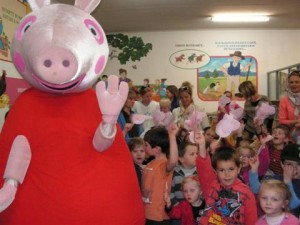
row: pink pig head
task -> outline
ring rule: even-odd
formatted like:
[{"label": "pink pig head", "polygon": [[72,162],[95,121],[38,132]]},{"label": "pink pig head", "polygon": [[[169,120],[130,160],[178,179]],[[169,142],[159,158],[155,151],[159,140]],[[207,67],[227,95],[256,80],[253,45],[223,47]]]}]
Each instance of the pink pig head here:
[{"label": "pink pig head", "polygon": [[22,19],[17,29],[12,42],[12,56],[15,66],[24,79],[28,81],[32,86],[43,91],[58,94],[78,92],[85,90],[92,86],[95,82],[99,74],[103,71],[107,61],[108,53],[108,46],[105,34],[102,28],[99,24],[90,14],[102,0],[76,0],[74,6],[63,4],[50,4],[50,0],[27,0],[33,11]]}]

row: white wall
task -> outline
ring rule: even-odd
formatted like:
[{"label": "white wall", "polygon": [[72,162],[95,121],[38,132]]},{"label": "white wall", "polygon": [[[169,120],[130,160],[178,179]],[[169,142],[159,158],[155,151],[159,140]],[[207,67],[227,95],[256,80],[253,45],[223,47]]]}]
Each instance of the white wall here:
[{"label": "white wall", "polygon": [[[207,112],[214,112],[217,107],[217,101],[201,101],[197,95],[197,69],[181,69],[174,66],[170,63],[169,59],[172,54],[178,51],[188,49],[194,49],[202,51],[211,56],[228,56],[236,50],[242,51],[243,55],[255,57],[258,63],[258,92],[267,96],[267,72],[273,70],[295,64],[300,62],[300,30],[197,30],[194,31],[151,32],[131,33],[126,33],[129,37],[134,36],[141,37],[145,43],[153,43],[153,49],[149,52],[148,56],[143,58],[138,62],[129,62],[125,65],[121,65],[116,58],[108,61],[107,66],[103,74],[118,74],[119,67],[127,69],[129,78],[131,78],[136,85],[143,85],[143,78],[149,78],[153,84],[156,79],[167,78],[166,84],[174,84],[179,87],[183,81],[187,80],[191,82],[195,88],[193,97],[196,103],[205,107]],[[250,46],[242,46],[238,44],[235,46],[224,45],[220,47],[219,42],[229,42],[230,44],[239,43],[254,43]],[[133,69],[133,65],[137,65],[137,69]]]}]

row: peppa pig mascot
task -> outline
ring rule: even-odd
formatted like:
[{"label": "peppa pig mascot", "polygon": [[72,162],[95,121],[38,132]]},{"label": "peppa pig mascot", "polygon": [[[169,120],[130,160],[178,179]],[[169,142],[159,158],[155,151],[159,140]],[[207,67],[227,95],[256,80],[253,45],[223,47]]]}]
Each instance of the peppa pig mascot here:
[{"label": "peppa pig mascot", "polygon": [[126,83],[119,84],[118,76],[109,76],[108,86],[103,82],[97,83],[96,92],[90,88],[104,68],[107,60],[108,50],[105,34],[99,24],[90,14],[100,2],[100,0],[76,0],[74,6],[63,4],[50,4],[50,0],[27,0],[33,11],[22,19],[12,42],[12,58],[15,66],[24,79],[30,83],[32,87],[21,94],[11,109],[2,130],[0,138],[0,173],[3,177],[0,182],[0,224],[35,225],[140,225],[144,224],[144,211],[139,188],[131,156],[121,131],[116,124],[118,115],[127,97],[128,87]]}]

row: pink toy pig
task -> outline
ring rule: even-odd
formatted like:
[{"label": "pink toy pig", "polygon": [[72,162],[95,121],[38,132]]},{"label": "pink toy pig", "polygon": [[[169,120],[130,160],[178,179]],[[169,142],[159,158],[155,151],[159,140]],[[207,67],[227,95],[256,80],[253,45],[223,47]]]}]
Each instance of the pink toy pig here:
[{"label": "pink toy pig", "polygon": [[131,157],[120,128],[116,125],[118,116],[127,98],[128,86],[124,81],[119,85],[119,78],[113,75],[109,76],[107,89],[103,81],[96,86],[96,93],[91,87],[105,67],[108,54],[108,47],[105,34],[100,25],[90,14],[99,4],[101,0],[75,0],[75,6],[60,4],[50,4],[50,0],[27,0],[33,11],[22,19],[12,42],[12,59],[18,71],[33,87],[22,93],[13,106],[5,123],[0,138],[0,173],[4,174],[0,194],[0,224],[52,224],[100,224],[111,225],[122,224],[139,225],[144,224],[144,212],[139,188]]}]

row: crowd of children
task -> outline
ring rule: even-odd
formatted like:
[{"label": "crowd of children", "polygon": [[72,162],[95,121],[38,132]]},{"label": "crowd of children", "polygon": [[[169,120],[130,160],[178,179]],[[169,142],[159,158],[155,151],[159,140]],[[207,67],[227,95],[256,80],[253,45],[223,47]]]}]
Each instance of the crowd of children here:
[{"label": "crowd of children", "polygon": [[[291,142],[290,138],[289,126],[280,124],[273,125],[271,131],[267,128],[271,125],[265,122],[273,119],[269,118],[259,122],[255,116],[255,112],[261,101],[265,102],[266,98],[260,98],[252,89],[251,85],[243,83],[239,86],[245,86],[251,91],[250,95],[245,90],[240,92],[251,101],[251,95],[256,105],[251,104],[251,130],[247,126],[247,121],[240,119],[240,127],[227,137],[220,137],[215,130],[216,124],[211,124],[201,129],[196,126],[185,126],[181,121],[163,122],[172,111],[171,100],[161,100],[160,105],[161,114],[154,115],[154,126],[146,130],[143,136],[128,138],[128,145],[132,155],[136,170],[145,210],[146,225],[266,225],[299,225],[300,207],[300,145]],[[230,113],[230,109],[240,108],[232,105],[219,108],[220,115],[218,121],[222,120],[223,116]],[[192,120],[188,115],[185,120],[191,120],[195,123],[200,120]],[[225,95],[231,98],[231,93],[227,91]],[[180,103],[181,97],[174,94]]]}]

